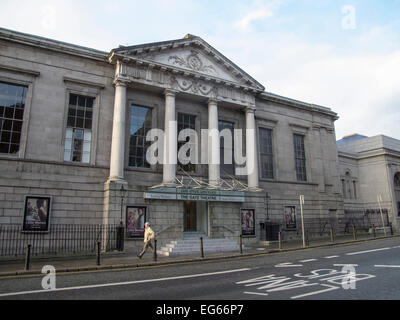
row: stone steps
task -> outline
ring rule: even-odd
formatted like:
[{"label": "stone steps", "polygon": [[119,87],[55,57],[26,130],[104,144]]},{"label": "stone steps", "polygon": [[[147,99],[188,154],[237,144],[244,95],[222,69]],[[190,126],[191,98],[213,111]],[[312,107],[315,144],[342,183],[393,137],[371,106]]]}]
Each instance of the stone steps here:
[{"label": "stone steps", "polygon": [[235,241],[227,239],[209,239],[204,235],[196,233],[196,234],[185,235],[183,240],[172,241],[157,251],[157,254],[167,256],[176,255],[193,254],[200,253],[200,236],[204,237],[203,238],[203,251],[208,253],[213,252],[220,252],[239,251],[239,245]]}]

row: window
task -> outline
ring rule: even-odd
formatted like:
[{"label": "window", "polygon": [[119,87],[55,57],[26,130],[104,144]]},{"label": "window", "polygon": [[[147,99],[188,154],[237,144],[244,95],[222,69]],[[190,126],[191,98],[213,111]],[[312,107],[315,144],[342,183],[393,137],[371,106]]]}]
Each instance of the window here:
[{"label": "window", "polygon": [[294,144],[295,160],[295,164],[297,181],[307,181],[306,170],[306,161],[304,143],[304,136],[302,135],[294,134]]},{"label": "window", "polygon": [[351,199],[353,198],[353,194],[351,188],[351,176],[350,172],[346,172],[345,177],[346,178],[347,192],[348,198]]},{"label": "window", "polygon": [[[178,136],[182,130],[187,129],[191,129],[195,130],[195,126],[196,116],[182,113],[178,113],[177,132]],[[182,170],[188,172],[195,172],[196,168],[195,164],[189,163],[185,165],[180,163],[178,158],[178,170]],[[189,141],[189,137],[187,137],[186,141],[178,141],[178,153],[180,149],[183,145],[184,145]],[[194,148],[198,148],[197,147],[192,140],[193,146]],[[185,156],[189,157],[189,153]]]},{"label": "window", "polygon": [[347,199],[345,198],[347,198],[347,194],[346,189],[345,180],[343,179],[341,180],[342,184],[342,188],[343,198]]},{"label": "window", "polygon": [[23,118],[27,92],[28,87],[24,86],[11,84],[3,82],[0,82],[0,153],[15,155],[17,155],[20,149],[21,134],[23,122]]},{"label": "window", "polygon": [[396,189],[400,189],[400,172],[397,172],[394,177],[394,185]]},{"label": "window", "polygon": [[146,141],[146,136],[148,132],[151,128],[152,123],[151,118],[151,109],[149,108],[133,105],[131,105],[130,110],[130,129],[129,152],[129,166],[134,167],[150,168],[150,164],[146,161],[146,152],[151,143],[150,141]]},{"label": "window", "polygon": [[70,94],[69,99],[68,116],[66,132],[64,157],[64,161],[69,161],[86,163],[90,163],[90,155],[92,135],[92,126],[94,97],[87,97],[74,94]]},{"label": "window", "polygon": [[400,217],[400,201],[398,202],[397,203],[398,213],[398,217]]},{"label": "window", "polygon": [[354,198],[357,199],[357,191],[356,182],[357,181],[353,180],[353,190]]},{"label": "window", "polygon": [[[220,137],[220,166],[221,176],[225,174],[233,175],[235,174],[234,165],[234,148],[233,150],[234,142],[234,124],[230,122],[223,121],[219,121],[219,127],[220,135],[223,130],[227,129],[230,131],[232,144],[230,146],[226,145],[228,141],[229,140],[225,141],[225,139],[222,134]],[[226,164],[224,160],[225,158],[225,151],[231,160],[226,162]]]},{"label": "window", "polygon": [[272,179],[274,178],[273,168],[274,170],[273,161],[272,138],[272,130],[270,129],[260,128],[259,131],[260,154],[261,168],[261,178]]}]

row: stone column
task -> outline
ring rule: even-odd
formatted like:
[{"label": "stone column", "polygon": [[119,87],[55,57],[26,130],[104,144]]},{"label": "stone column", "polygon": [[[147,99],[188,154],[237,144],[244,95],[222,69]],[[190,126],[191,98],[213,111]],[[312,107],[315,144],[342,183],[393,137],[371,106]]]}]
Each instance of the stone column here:
[{"label": "stone column", "polygon": [[125,139],[125,135],[126,111],[126,83],[117,80],[115,84],[115,94],[114,111],[113,120],[112,139],[111,148],[110,171],[110,175],[109,180],[124,180]]},{"label": "stone column", "polygon": [[218,112],[217,101],[211,98],[208,102],[208,156],[209,180],[209,184],[213,185],[217,185],[220,178],[220,142],[219,133],[218,116]]},{"label": "stone column", "polygon": [[174,185],[175,183],[176,172],[177,156],[177,126],[176,119],[175,102],[175,98],[176,92],[168,89],[164,91],[165,97],[165,110],[164,141],[163,170],[163,184],[168,185]]},{"label": "stone column", "polygon": [[248,107],[245,109],[246,115],[246,158],[247,156],[246,162],[248,178],[248,185],[250,189],[258,188],[259,186],[258,160],[257,145],[256,125],[255,118],[255,107]]}]

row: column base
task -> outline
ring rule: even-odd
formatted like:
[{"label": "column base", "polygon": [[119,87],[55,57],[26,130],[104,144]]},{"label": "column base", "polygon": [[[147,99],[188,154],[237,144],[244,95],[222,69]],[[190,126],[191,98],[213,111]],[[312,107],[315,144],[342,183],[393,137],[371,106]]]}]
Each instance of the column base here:
[{"label": "column base", "polygon": [[[128,182],[122,179],[118,179],[114,180],[110,177],[104,184],[104,201],[103,220],[103,224],[108,225],[118,225],[122,222],[124,225],[125,214],[121,208],[121,199],[123,195],[124,197],[124,203],[126,203],[127,194],[128,190]],[[122,194],[121,189],[123,185],[125,191],[125,195]]]}]

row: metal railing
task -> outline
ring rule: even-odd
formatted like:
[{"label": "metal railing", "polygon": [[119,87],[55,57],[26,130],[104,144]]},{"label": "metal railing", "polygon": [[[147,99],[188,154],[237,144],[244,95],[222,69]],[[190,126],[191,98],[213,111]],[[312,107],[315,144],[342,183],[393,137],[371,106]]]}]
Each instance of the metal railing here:
[{"label": "metal railing", "polygon": [[0,225],[0,256],[21,256],[25,254],[28,244],[31,245],[31,255],[54,254],[67,254],[90,253],[96,253],[97,247],[97,243],[101,241],[102,250],[107,252],[112,251],[117,249],[117,226],[111,225],[76,225],[60,224],[58,225],[50,225],[49,231],[45,233],[31,232],[24,232],[21,225]]}]

